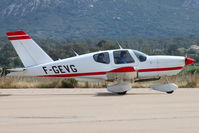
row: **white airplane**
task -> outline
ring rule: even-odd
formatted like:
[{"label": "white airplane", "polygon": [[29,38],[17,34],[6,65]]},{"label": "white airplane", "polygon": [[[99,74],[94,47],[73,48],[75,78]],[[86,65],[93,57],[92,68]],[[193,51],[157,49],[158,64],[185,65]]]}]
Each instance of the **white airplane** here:
[{"label": "white airplane", "polygon": [[[21,60],[24,66],[24,68],[9,69],[8,71],[13,72],[20,72],[23,76],[46,77],[73,77],[78,80],[89,81],[117,81],[117,84],[112,85],[107,87],[107,90],[113,93],[121,94],[127,94],[125,93],[132,88],[128,82],[140,82],[147,81],[158,80],[162,77],[166,77],[178,74],[182,70],[184,66],[195,62],[195,60],[190,58],[178,56],[150,56],[138,51],[130,49],[119,49],[102,51],[90,53],[82,55],[75,54],[76,56],[70,58],[54,61],[32,40],[30,36],[23,31],[15,31],[13,32],[7,32],[8,39],[10,40]],[[179,86],[175,85],[177,84],[169,83],[167,79],[165,84],[150,85],[152,89],[164,92],[171,93]]]}]

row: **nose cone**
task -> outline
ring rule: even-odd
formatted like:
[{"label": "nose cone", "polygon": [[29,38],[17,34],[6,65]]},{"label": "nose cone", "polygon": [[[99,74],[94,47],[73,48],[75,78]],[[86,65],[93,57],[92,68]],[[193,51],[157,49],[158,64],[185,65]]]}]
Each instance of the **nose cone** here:
[{"label": "nose cone", "polygon": [[189,65],[195,62],[195,60],[190,58],[185,58],[185,65]]}]

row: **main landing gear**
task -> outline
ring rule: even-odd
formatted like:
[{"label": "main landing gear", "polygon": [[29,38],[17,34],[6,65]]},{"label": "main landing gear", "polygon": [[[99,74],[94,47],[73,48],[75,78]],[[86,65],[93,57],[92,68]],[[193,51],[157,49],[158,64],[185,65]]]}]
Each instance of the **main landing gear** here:
[{"label": "main landing gear", "polygon": [[[122,80],[119,80],[118,83],[107,87],[107,90],[110,92],[120,95],[124,95],[128,92],[127,91],[131,89],[131,85],[130,85]],[[161,84],[151,85],[150,87],[154,90],[160,91],[162,92],[166,92],[168,94],[172,94],[178,87],[177,85],[173,83],[169,83],[167,76],[166,78],[166,82],[165,84]]]},{"label": "main landing gear", "polygon": [[118,83],[107,87],[107,90],[110,92],[120,95],[124,95],[128,92],[127,91],[131,89],[131,85],[129,85],[129,84],[124,82],[123,80],[119,80]]},{"label": "main landing gear", "polygon": [[128,92],[126,91],[122,92],[119,92],[116,94],[120,95],[124,95]]}]

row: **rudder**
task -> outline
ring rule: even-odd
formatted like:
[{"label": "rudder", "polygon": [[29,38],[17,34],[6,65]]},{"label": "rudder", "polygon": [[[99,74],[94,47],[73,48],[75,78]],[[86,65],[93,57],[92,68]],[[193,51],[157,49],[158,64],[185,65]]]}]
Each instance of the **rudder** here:
[{"label": "rudder", "polygon": [[10,40],[12,44],[23,63],[25,67],[29,67],[38,65],[50,62],[53,62],[53,60],[40,48],[34,40],[32,40],[30,36],[23,31],[14,31],[12,32],[7,32],[8,40]]}]

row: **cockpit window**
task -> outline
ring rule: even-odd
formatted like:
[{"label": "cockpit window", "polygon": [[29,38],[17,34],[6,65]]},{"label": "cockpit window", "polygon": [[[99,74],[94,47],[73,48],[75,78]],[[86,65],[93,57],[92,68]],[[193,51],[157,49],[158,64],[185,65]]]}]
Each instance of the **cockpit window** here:
[{"label": "cockpit window", "polygon": [[127,50],[122,50],[118,51],[114,51],[113,53],[114,57],[114,60],[115,64],[119,64],[134,63],[135,62],[131,55],[130,54]]},{"label": "cockpit window", "polygon": [[133,50],[134,53],[139,60],[141,62],[142,62],[146,61],[147,57],[147,55],[139,51]]},{"label": "cockpit window", "polygon": [[93,57],[96,62],[100,63],[109,64],[110,62],[109,53],[108,52],[104,52],[104,53],[95,54]]}]

